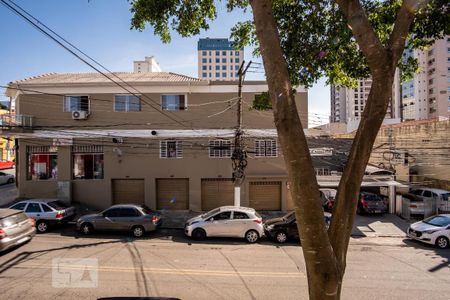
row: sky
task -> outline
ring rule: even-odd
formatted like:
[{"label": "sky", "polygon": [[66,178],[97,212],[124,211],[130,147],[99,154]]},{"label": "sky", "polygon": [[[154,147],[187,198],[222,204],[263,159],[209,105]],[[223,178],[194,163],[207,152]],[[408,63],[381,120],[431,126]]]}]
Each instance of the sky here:
[{"label": "sky", "polygon": [[[203,31],[196,37],[184,38],[175,33],[172,34],[172,41],[169,45],[162,43],[159,37],[154,35],[152,27],[148,27],[142,32],[130,29],[131,12],[129,2],[124,0],[14,0],[13,1],[50,28],[112,71],[133,71],[133,60],[143,60],[145,56],[154,56],[163,70],[197,77],[197,42],[199,38],[228,38],[233,25],[237,22],[251,19],[251,12],[236,11],[229,14],[223,6],[219,8],[217,19],[212,22],[208,31]],[[0,2],[0,35],[2,42],[0,49],[0,85],[5,85],[11,81],[50,72],[93,72],[93,70],[33,27],[23,19],[11,11]],[[325,123],[330,112],[330,103],[329,86],[325,86],[325,80],[321,80],[308,91],[310,120],[315,124]],[[252,57],[252,48],[245,47],[245,60],[261,62],[261,57]],[[246,79],[264,79],[264,74],[247,74]],[[4,90],[0,89],[0,101],[8,99],[3,95]]]}]

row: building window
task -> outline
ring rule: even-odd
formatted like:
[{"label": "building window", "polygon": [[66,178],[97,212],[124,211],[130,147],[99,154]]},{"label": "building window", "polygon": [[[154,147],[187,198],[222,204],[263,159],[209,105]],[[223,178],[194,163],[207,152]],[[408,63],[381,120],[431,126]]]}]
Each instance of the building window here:
[{"label": "building window", "polygon": [[222,55],[225,56],[226,55],[226,51],[222,51]]},{"label": "building window", "polygon": [[207,52],[206,51],[202,51],[202,55],[205,56],[207,55]]},{"label": "building window", "polygon": [[216,58],[215,61],[216,63],[220,63],[220,58]]},{"label": "building window", "polygon": [[230,140],[210,140],[209,143],[209,158],[230,158],[232,153],[232,149],[231,142]]},{"label": "building window", "polygon": [[212,59],[210,57],[208,61],[209,61],[210,64],[212,61]]},{"label": "building window", "polygon": [[316,177],[317,176],[330,176],[331,174],[330,170],[327,168],[315,168]]},{"label": "building window", "polygon": [[182,141],[160,141],[160,158],[182,158]]},{"label": "building window", "polygon": [[162,110],[174,111],[181,110],[185,110],[186,108],[186,104],[185,95],[161,95],[161,104]]},{"label": "building window", "polygon": [[235,58],[235,63],[239,63],[239,58]]},{"label": "building window", "polygon": [[222,58],[222,63],[226,63],[226,58]]},{"label": "building window", "polygon": [[226,65],[223,65],[222,68],[222,70],[226,70]]},{"label": "building window", "polygon": [[72,172],[73,179],[104,179],[104,155],[102,146],[94,145],[84,145],[82,146],[72,146],[72,163],[73,167]]},{"label": "building window", "polygon": [[223,72],[222,75],[223,78],[225,78],[227,73],[225,72]]},{"label": "building window", "polygon": [[202,63],[207,63],[207,59],[206,58],[202,58]]},{"label": "building window", "polygon": [[230,73],[230,77],[233,77],[233,73]]},{"label": "building window", "polygon": [[215,51],[215,55],[218,56],[220,55],[220,51]]},{"label": "building window", "polygon": [[220,70],[220,66],[218,65],[216,65],[215,68],[215,70]]},{"label": "building window", "polygon": [[235,65],[235,70],[239,70],[240,65],[239,67],[239,65]]},{"label": "building window", "polygon": [[212,70],[212,66],[210,64],[209,69],[210,70]]},{"label": "building window", "polygon": [[205,77],[203,78],[207,77],[207,73],[205,71],[203,74],[202,72],[202,77]]},{"label": "building window", "polygon": [[239,51],[235,51],[235,56],[239,56]]},{"label": "building window", "polygon": [[57,168],[58,159],[57,148],[50,146],[27,146],[27,180],[56,180],[58,177],[58,166]]},{"label": "building window", "polygon": [[202,70],[207,70],[207,66],[205,65],[203,65],[202,68]]},{"label": "building window", "polygon": [[216,72],[216,77],[220,77],[220,72]]},{"label": "building window", "polygon": [[230,63],[233,63],[233,58],[230,58]]},{"label": "building window", "polygon": [[65,96],[64,99],[64,112],[83,111],[89,111],[89,97],[87,96]]},{"label": "building window", "polygon": [[276,140],[272,139],[266,139],[264,140],[256,140],[255,143],[255,156],[258,157],[277,157],[277,144]]},{"label": "building window", "polygon": [[115,95],[114,104],[114,110],[117,112],[141,111],[140,97],[139,96],[129,95]]}]

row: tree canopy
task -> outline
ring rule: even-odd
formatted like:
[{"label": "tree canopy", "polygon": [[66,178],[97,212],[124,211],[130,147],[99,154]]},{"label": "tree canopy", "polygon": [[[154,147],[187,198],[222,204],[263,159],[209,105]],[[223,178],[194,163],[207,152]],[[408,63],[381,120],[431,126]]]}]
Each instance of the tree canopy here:
[{"label": "tree canopy", "polygon": [[[359,47],[345,18],[334,2],[326,0],[273,0],[273,10],[278,26],[283,52],[288,65],[291,80],[294,85],[301,84],[309,87],[322,77],[326,77],[330,84],[350,86],[355,85],[357,79],[369,77],[370,73],[366,60]],[[217,17],[217,3],[212,0],[194,0],[190,1],[176,0],[161,1],[155,0],[132,0],[132,29],[143,30],[149,24],[154,28],[154,32],[166,43],[171,41],[171,31],[175,31],[183,37],[192,36],[209,29],[209,23]],[[427,47],[435,40],[450,33],[450,3],[446,0],[431,0],[418,11],[411,27],[407,45],[408,50]],[[361,1],[370,22],[382,44],[386,45],[402,1],[398,0],[366,0]],[[259,46],[253,19],[235,24],[230,35],[238,49],[250,45],[255,46],[255,54],[259,54]],[[419,69],[415,58],[411,57],[406,60],[399,61],[403,79],[408,79]],[[246,0],[224,0],[229,11],[248,8],[250,3]]]}]

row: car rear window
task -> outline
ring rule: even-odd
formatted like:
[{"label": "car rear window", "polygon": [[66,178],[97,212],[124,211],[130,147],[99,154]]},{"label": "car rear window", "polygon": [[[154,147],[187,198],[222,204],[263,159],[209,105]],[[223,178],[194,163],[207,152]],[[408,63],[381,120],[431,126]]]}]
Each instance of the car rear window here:
[{"label": "car rear window", "polygon": [[382,200],[381,197],[377,196],[379,195],[371,194],[365,194],[364,197],[365,200],[376,201]]},{"label": "car rear window", "polygon": [[144,205],[140,205],[140,207],[143,213],[146,214],[151,214],[153,212],[148,206]]},{"label": "car rear window", "polygon": [[23,213],[22,212],[20,213],[14,214],[4,218],[0,219],[0,227],[8,227],[10,226],[24,221],[27,220],[27,216]]},{"label": "car rear window", "polygon": [[64,209],[68,207],[65,203],[59,200],[55,200],[57,201],[48,202],[47,204],[51,207],[57,210],[59,210]]}]

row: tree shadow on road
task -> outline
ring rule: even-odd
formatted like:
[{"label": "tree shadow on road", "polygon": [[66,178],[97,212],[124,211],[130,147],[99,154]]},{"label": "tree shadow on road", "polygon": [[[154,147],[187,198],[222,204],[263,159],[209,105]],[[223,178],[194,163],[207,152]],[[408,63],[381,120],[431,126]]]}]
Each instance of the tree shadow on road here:
[{"label": "tree shadow on road", "polygon": [[444,249],[440,249],[433,245],[422,243],[418,241],[410,239],[404,239],[403,241],[406,246],[413,247],[417,249],[423,250],[424,255],[432,258],[433,259],[440,259],[440,263],[439,263],[432,267],[426,270],[430,272],[435,272],[440,270],[444,268],[450,268],[450,248]]}]

